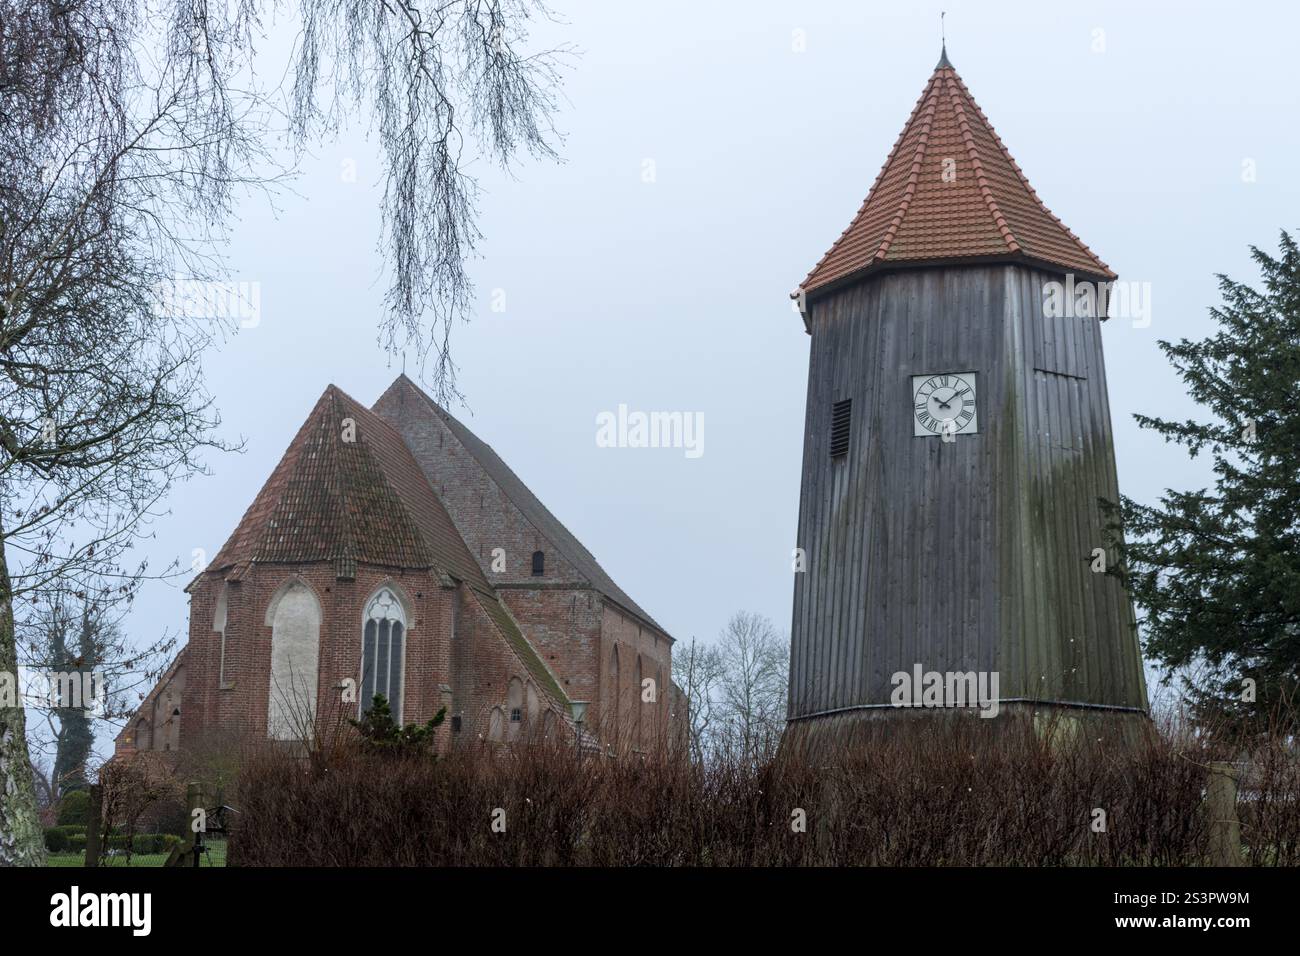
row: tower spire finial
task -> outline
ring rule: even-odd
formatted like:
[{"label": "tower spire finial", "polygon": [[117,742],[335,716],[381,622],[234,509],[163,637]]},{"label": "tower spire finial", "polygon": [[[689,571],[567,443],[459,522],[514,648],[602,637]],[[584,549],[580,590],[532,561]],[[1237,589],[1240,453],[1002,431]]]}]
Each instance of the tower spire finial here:
[{"label": "tower spire finial", "polygon": [[946,11],[941,11],[941,57],[935,69],[953,68],[947,57],[946,52],[946,34],[944,21],[946,16]]}]

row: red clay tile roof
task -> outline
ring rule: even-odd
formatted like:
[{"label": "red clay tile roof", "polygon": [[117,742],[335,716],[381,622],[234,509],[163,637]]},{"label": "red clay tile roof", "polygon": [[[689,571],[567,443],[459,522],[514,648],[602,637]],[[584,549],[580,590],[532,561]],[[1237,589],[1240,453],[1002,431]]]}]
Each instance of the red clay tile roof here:
[{"label": "red clay tile roof", "polygon": [[[332,385],[327,388],[236,529],[211,564],[211,571],[256,562],[291,563],[332,560],[409,569],[438,568],[480,587],[488,584],[399,434],[388,423]],[[344,420],[355,423],[355,441],[344,441]]]},{"label": "red clay tile roof", "polygon": [[940,61],[856,217],[804,280],[800,288],[805,295],[871,269],[924,261],[1003,258],[1036,261],[1096,278],[1115,279],[1115,274],[1042,203],[945,56]]},{"label": "red clay tile roof", "polygon": [[491,447],[429,396],[403,373],[393,383],[385,395],[396,389],[407,389],[419,409],[438,415],[469,453],[539,533],[545,537],[592,586],[607,598],[667,637],[674,640],[654,619],[617,585],[592,554],[540,500]]},{"label": "red clay tile roof", "polygon": [[[271,475],[208,570],[233,569],[227,577],[234,579],[253,563],[302,563],[331,560],[349,566],[364,564],[401,569],[436,569],[466,583],[506,642],[541,687],[565,711],[569,697],[493,589],[400,434],[386,421],[331,384],[324,392]],[[344,441],[344,419],[353,422],[353,441]]]}]

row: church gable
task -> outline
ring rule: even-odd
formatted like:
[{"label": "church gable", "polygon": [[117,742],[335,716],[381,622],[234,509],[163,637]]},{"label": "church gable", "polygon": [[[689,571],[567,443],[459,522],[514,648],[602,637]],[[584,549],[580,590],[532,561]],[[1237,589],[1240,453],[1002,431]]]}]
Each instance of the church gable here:
[{"label": "church gable", "polygon": [[[439,492],[463,537],[483,569],[495,584],[517,586],[564,584],[591,588],[666,637],[666,632],[604,570],[593,555],[535,495],[493,449],[402,374],[374,405],[374,411],[400,431],[432,486]],[[494,566],[494,548],[503,548],[502,561]]]},{"label": "church gable", "polygon": [[[608,690],[632,713],[641,694],[631,662],[644,658],[646,676],[667,687],[672,640],[617,587],[594,559],[488,447],[402,376],[370,411],[335,387],[328,386],[215,560],[191,585],[190,661],[184,734],[189,747],[227,738],[301,739],[315,728],[344,726],[383,693],[400,721],[421,723],[445,706],[451,719],[437,738],[439,749],[472,739],[511,742],[532,731],[573,733],[570,709],[574,700],[587,701],[589,726],[596,730],[601,710],[617,711],[609,699],[602,662],[616,646],[627,652],[629,678]],[[493,548],[505,548],[514,574],[501,574],[493,567]]]},{"label": "church gable", "polygon": [[[402,436],[387,422],[332,385],[325,390],[236,529],[205,572],[191,584],[190,642],[185,652],[193,671],[184,734],[194,744],[214,732],[293,741],[357,715],[379,693],[387,698],[399,720],[426,721],[444,704],[452,714],[495,708],[508,718],[522,709],[507,707],[511,680],[538,715],[545,710],[558,730],[568,717],[569,699],[564,686],[485,576]],[[162,749],[151,702],[167,689],[160,683],[132,726],[149,749]],[[477,662],[473,680],[456,670],[456,657]],[[171,750],[179,743],[180,721],[176,719],[167,739]],[[342,700],[341,689],[354,682],[352,700]]]},{"label": "church gable", "polygon": [[388,427],[332,385],[328,387],[241,522],[212,563],[213,570],[250,562],[273,563],[308,562],[331,560],[413,568],[433,566],[434,558],[408,507],[392,486],[384,466],[393,459],[381,442]]},{"label": "church gable", "polygon": [[210,565],[210,571],[255,564],[333,561],[343,578],[352,573],[358,563],[393,568],[436,569],[487,588],[487,581],[401,437],[388,423],[332,385],[328,387],[236,529]]}]

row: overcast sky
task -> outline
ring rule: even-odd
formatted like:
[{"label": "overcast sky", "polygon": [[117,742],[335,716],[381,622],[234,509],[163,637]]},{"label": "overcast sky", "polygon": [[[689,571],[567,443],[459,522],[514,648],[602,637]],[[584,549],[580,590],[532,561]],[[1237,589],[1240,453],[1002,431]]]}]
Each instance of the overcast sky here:
[{"label": "overcast sky", "polygon": [[[1247,244],[1275,249],[1278,229],[1300,227],[1300,126],[1293,66],[1300,20],[1297,4],[727,2],[554,0],[563,23],[537,32],[537,46],[568,41],[581,50],[564,85],[562,163],[522,163],[508,176],[480,163],[483,243],[473,269],[480,307],[452,341],[468,406],[452,410],[495,449],[627,590],[679,640],[712,639],[738,608],[761,612],[788,631],[809,341],[786,296],[854,216],[940,55],[939,10],[945,9],[950,59],[1047,206],[1124,278],[1152,283],[1151,327],[1113,320],[1104,335],[1121,489],[1149,501],[1166,486],[1202,486],[1207,471],[1133,425],[1134,411],[1184,417],[1193,409],[1155,340],[1208,334],[1216,271],[1254,280]],[[207,368],[227,439],[246,439],[246,453],[210,459],[212,474],[177,489],[145,548],[155,565],[220,548],[329,382],[370,405],[401,369],[379,348],[378,162],[361,123],[304,163],[303,176],[275,214],[260,200],[243,204],[231,247],[236,279],[260,283],[261,320],[211,356]],[[598,448],[595,416],[623,404],[635,410],[683,410],[704,415],[703,455],[689,459],[682,450]],[[129,623],[142,641],[187,626],[182,582],[149,584]],[[262,73],[283,69],[272,43]],[[493,289],[505,292],[505,312],[490,310]]]}]

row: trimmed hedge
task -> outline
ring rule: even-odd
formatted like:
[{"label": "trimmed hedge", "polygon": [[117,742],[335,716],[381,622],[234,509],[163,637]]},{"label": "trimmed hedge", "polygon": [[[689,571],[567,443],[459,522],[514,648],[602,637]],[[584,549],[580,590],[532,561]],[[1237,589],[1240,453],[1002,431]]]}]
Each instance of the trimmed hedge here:
[{"label": "trimmed hedge", "polygon": [[75,790],[65,794],[59,804],[57,818],[57,822],[60,826],[77,825],[84,827],[88,823],[89,807],[89,793],[84,790]]},{"label": "trimmed hedge", "polygon": [[48,851],[54,853],[65,852],[71,847],[69,842],[72,837],[80,835],[83,839],[83,847],[86,829],[85,825],[61,825],[45,829],[45,844]]},{"label": "trimmed hedge", "polygon": [[[153,854],[168,853],[173,845],[178,845],[183,842],[180,838],[170,834],[155,834],[136,834],[131,842],[131,849],[133,854]],[[127,848],[128,838],[124,835],[114,835],[109,838],[109,848],[123,850]]]},{"label": "trimmed hedge", "polygon": [[[136,834],[129,842],[126,834],[114,834],[109,837],[108,844],[109,849],[118,850],[125,850],[130,842],[131,852],[136,855],[147,854],[164,854],[170,852],[171,847],[185,842],[182,838],[169,834],[154,833],[150,834]],[[84,853],[87,840],[85,826],[61,826],[49,828],[45,832],[45,843],[47,851],[51,853]]]}]

